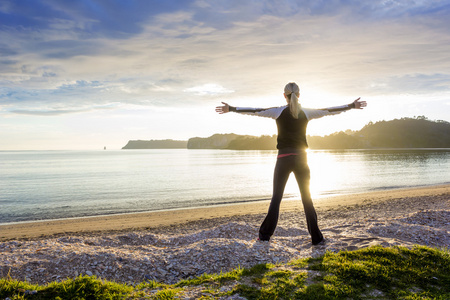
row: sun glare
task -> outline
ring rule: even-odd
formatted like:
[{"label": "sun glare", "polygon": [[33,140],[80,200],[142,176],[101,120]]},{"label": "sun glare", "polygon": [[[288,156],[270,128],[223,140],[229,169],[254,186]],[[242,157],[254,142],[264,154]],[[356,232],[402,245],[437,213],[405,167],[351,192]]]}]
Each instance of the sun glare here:
[{"label": "sun glare", "polygon": [[328,155],[323,152],[316,152],[312,153],[309,150],[308,157],[308,161],[311,171],[311,177],[310,188],[313,199],[318,198],[323,195],[324,191],[327,191],[327,193],[332,193],[333,190],[338,190],[337,181],[336,180],[341,172],[335,160],[335,156]]}]

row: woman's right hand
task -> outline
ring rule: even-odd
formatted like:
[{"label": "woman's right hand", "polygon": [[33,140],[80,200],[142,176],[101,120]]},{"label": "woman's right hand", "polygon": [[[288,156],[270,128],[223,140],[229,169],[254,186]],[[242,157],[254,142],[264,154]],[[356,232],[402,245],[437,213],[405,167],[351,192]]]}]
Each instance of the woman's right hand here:
[{"label": "woman's right hand", "polygon": [[227,113],[231,110],[229,110],[229,105],[227,103],[223,102],[220,102],[225,105],[221,106],[217,106],[215,110],[217,113],[222,114]]}]

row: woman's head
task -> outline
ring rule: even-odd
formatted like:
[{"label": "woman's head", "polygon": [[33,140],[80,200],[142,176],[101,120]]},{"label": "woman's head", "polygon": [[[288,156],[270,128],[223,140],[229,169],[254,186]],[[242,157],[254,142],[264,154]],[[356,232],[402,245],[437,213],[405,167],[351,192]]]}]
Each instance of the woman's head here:
[{"label": "woman's head", "polygon": [[298,103],[298,99],[300,95],[300,92],[299,87],[296,83],[292,82],[286,85],[284,89],[284,95],[288,103],[291,115],[295,118],[297,119],[300,111],[300,104]]},{"label": "woman's head", "polygon": [[293,93],[295,93],[298,99],[300,92],[299,86],[295,83],[293,82],[290,83],[289,83],[285,86],[284,91],[285,96],[289,96]]}]

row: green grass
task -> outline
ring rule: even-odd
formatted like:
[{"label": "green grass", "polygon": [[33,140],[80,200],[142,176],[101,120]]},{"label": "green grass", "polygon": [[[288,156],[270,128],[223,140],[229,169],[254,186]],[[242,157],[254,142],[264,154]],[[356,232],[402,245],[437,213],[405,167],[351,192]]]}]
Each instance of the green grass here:
[{"label": "green grass", "polygon": [[23,282],[10,279],[0,279],[0,299],[4,299],[8,297],[11,299],[123,299],[125,295],[131,295],[133,291],[133,287],[117,283],[107,281],[103,281],[94,277],[80,276],[74,279],[68,279],[62,282],[52,282],[45,286],[34,285]]},{"label": "green grass", "polygon": [[171,285],[149,281],[133,286],[101,280],[95,277],[81,276],[61,282],[55,282],[42,286],[22,282],[7,278],[0,279],[0,299],[155,299],[169,299],[184,298],[186,291],[195,291],[197,299],[213,299],[229,295],[237,294],[248,299],[443,299],[450,299],[450,251],[420,246],[409,249],[402,247],[385,248],[377,246],[355,251],[329,252],[318,258],[294,260],[289,263],[280,265],[260,264],[248,269],[239,267],[227,273],[207,274],[188,280],[183,280]]}]

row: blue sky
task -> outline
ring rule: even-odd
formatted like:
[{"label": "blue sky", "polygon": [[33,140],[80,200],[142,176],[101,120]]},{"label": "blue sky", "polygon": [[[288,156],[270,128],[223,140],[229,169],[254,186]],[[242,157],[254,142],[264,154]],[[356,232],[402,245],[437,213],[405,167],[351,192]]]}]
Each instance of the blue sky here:
[{"label": "blue sky", "polygon": [[364,111],[352,111],[336,116],[316,120],[309,125],[309,133],[321,135],[348,129],[359,130],[368,122],[424,115],[431,119],[450,121],[450,1],[178,1],[73,1],[53,0],[15,1],[1,0],[0,8],[0,150],[19,149],[100,149],[106,146],[111,149],[119,149],[130,139],[181,139],[230,132],[256,135],[277,133],[273,120],[231,114],[217,115],[213,109],[223,101],[238,106],[268,107],[284,105],[283,88],[288,81],[296,81],[301,87],[301,102],[304,107],[319,108],[349,103],[360,96],[369,103]]}]

